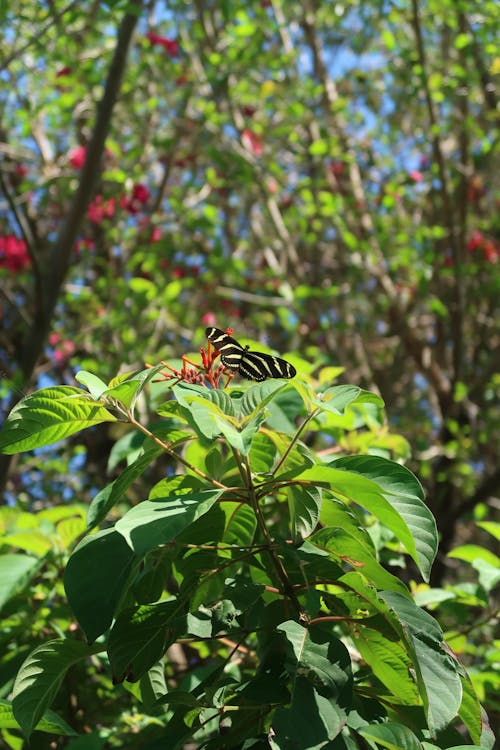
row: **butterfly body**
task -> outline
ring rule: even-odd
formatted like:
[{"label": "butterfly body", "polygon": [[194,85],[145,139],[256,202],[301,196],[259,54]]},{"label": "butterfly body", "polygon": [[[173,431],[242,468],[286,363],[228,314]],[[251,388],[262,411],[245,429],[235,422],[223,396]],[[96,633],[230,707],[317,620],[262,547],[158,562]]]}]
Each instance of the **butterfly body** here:
[{"label": "butterfly body", "polygon": [[245,378],[257,381],[262,381],[268,378],[293,378],[296,374],[296,370],[288,361],[275,356],[260,352],[253,352],[249,350],[249,346],[243,346],[236,340],[220,329],[214,327],[206,328],[206,335],[209,341],[220,354],[222,363],[226,368],[236,371]]}]

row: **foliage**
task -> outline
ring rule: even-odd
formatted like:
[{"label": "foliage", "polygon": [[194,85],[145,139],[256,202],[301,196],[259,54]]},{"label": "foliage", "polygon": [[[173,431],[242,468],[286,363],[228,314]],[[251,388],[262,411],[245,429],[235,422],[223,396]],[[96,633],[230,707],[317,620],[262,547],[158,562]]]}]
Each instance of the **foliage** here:
[{"label": "foliage", "polygon": [[[437,747],[449,747],[451,726],[459,715],[474,743],[491,746],[470,679],[445,645],[439,623],[416,605],[404,583],[380,563],[389,552],[394,562],[409,554],[426,581],[437,549],[436,527],[416,478],[404,466],[379,455],[322,456],[312,447],[320,434],[341,437],[356,417],[357,425],[383,437],[379,399],[353,386],[315,387],[304,378],[288,384],[281,380],[212,389],[214,357],[209,348],[198,368],[201,385],[165,372],[173,400],[158,392],[154,429],[137,418],[139,395],[159,371],[155,367],[103,389],[95,377],[83,372],[78,379],[91,385],[95,395],[62,386],[39,391],[19,402],[0,434],[3,453],[40,448],[97,420],[117,419],[132,426],[144,439],[119,478],[98,494],[88,510],[87,532],[69,557],[64,574],[65,593],[88,644],[71,634],[41,641],[19,668],[13,689],[12,714],[27,735],[50,720],[46,714],[69,671],[97,656],[108,659],[114,683],[129,683],[149,720],[143,720],[147,742],[162,741],[173,749],[193,740],[200,747],[320,748],[335,740],[338,747],[357,747],[366,742],[411,748],[432,736]],[[110,516],[128,488],[156,457],[159,448],[175,459],[176,469],[152,487],[147,497],[111,522]],[[39,564],[25,553],[17,555],[31,564],[14,568],[8,599],[39,574]],[[7,534],[5,542],[46,554],[35,520],[32,535]],[[180,643],[191,656],[183,665],[169,655]],[[71,518],[71,536],[83,532],[82,521]]]},{"label": "foliage", "polygon": [[[42,515],[45,507],[89,506],[88,527],[125,513],[123,496],[136,505],[167,475],[178,472],[177,460],[154,443],[143,455],[142,432],[129,431],[116,413],[97,404],[111,373],[137,369],[200,343],[205,326],[234,326],[238,340],[257,336],[259,351],[301,352],[293,361],[300,373],[353,384],[383,396],[391,429],[380,428],[375,409],[328,416],[328,428],[314,433],[307,447],[322,458],[366,454],[406,461],[419,477],[438,526],[440,544],[428,588],[417,591],[457,647],[497,730],[500,726],[496,687],[500,671],[494,636],[499,617],[493,534],[499,485],[498,324],[499,257],[497,128],[498,4],[427,0],[408,4],[256,1],[160,4],[8,2],[0,3],[0,370],[0,406],[5,414],[32,388],[76,387],[75,373],[83,368],[94,373],[84,381],[95,401],[80,401],[78,428],[61,398],[50,399],[53,407],[66,412],[69,439],[21,454],[0,454],[0,478],[13,534],[34,526],[41,549],[7,546],[10,554],[28,556],[7,566],[4,595],[11,598],[22,569],[35,586],[10,599],[29,617],[30,627],[16,629],[15,642],[30,651],[44,632],[60,637],[38,603],[53,594],[44,584],[60,575],[70,550],[53,555],[55,528]],[[231,402],[195,403],[184,395],[195,416],[188,423],[198,436],[211,419],[242,452],[254,437],[218,416]],[[368,528],[383,565],[412,585],[417,567],[397,567],[400,554],[377,524]],[[125,690],[115,705],[101,711],[120,732],[140,718],[127,715]],[[280,409],[272,397],[268,405],[282,433],[293,429],[294,402]],[[140,421],[155,434],[154,402],[140,401]],[[115,396],[131,408],[134,385],[117,380]],[[294,539],[305,522],[290,503],[290,533]],[[93,654],[91,680],[105,681],[100,654]],[[195,448],[179,432],[173,444],[186,452]],[[316,495],[305,503],[313,525]],[[64,431],[49,421],[46,438]],[[43,560],[41,579],[31,560]],[[75,718],[71,704],[60,715]],[[18,429],[28,414],[17,411]],[[23,434],[28,444],[36,423]],[[402,538],[411,546],[413,528]],[[209,477],[221,467],[209,463]],[[417,543],[412,555],[422,564]]]}]

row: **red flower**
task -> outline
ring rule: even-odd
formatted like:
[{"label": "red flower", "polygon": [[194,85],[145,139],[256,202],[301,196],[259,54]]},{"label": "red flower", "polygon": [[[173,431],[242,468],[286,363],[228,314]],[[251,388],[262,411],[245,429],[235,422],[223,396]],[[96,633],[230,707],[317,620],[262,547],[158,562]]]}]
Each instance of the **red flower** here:
[{"label": "red flower", "polygon": [[72,70],[70,67],[67,66],[62,68],[56,72],[56,78],[66,77],[67,76],[71,74]]},{"label": "red flower", "polygon": [[69,153],[69,161],[72,166],[76,169],[81,169],[85,163],[86,155],[86,146],[79,146],[72,149]]},{"label": "red flower", "polygon": [[485,240],[484,236],[481,232],[477,230],[473,230],[471,234],[468,242],[466,247],[468,252],[471,253],[475,252],[478,248],[482,247]]},{"label": "red flower", "polygon": [[153,32],[147,32],[146,37],[152,45],[157,45],[161,46],[165,48],[170,57],[177,57],[179,54],[179,46],[177,40],[162,36],[157,34]]},{"label": "red flower", "polygon": [[242,142],[245,148],[250,151],[256,156],[261,156],[263,152],[263,148],[262,139],[251,130],[245,129],[242,133]]},{"label": "red flower", "polygon": [[335,159],[330,163],[328,168],[330,172],[335,178],[339,178],[344,172],[345,168],[345,163],[339,159]]},{"label": "red flower", "polygon": [[87,238],[81,238],[75,242],[74,250],[75,254],[79,254],[85,251],[93,251],[95,244],[91,239]]},{"label": "red flower", "polygon": [[130,196],[122,196],[120,199],[120,206],[132,214],[138,213],[143,205],[149,200],[150,192],[146,185],[138,183],[133,186],[132,193]]},{"label": "red flower", "polygon": [[105,200],[102,195],[97,195],[89,205],[87,211],[87,215],[90,221],[96,224],[100,224],[105,218],[110,218],[114,215],[116,208],[116,201],[114,197]]},{"label": "red flower", "polygon": [[14,272],[20,271],[25,269],[31,265],[31,260],[29,256],[27,246],[25,241],[12,235],[7,235],[0,238],[0,266]]},{"label": "red flower", "polygon": [[500,257],[500,253],[499,249],[492,240],[486,240],[481,248],[483,255],[484,259],[489,263],[496,263]]}]

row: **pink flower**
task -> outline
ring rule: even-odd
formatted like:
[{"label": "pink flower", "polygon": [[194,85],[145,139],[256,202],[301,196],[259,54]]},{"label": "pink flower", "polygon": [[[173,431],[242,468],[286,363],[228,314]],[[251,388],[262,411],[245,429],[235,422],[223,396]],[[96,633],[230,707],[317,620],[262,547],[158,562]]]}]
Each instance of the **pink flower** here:
[{"label": "pink flower", "polygon": [[69,161],[71,165],[76,169],[81,169],[85,163],[86,155],[86,146],[78,146],[71,150],[69,154]]},{"label": "pink flower", "polygon": [[60,339],[60,335],[56,332],[52,332],[49,336],[48,341],[50,346],[54,346],[59,343]]},{"label": "pink flower", "polygon": [[113,196],[106,200],[99,193],[89,205],[87,211],[87,215],[90,221],[96,224],[100,224],[106,218],[110,218],[114,215],[116,208],[116,200]]},{"label": "pink flower", "polygon": [[58,364],[63,364],[69,357],[73,355],[75,350],[75,346],[73,342],[69,340],[62,340],[60,347],[54,350],[53,359]]},{"label": "pink flower", "polygon": [[145,37],[150,41],[151,45],[157,45],[161,46],[165,48],[170,57],[177,57],[179,54],[179,46],[177,40],[162,36],[157,34],[153,32],[148,32]]},{"label": "pink flower", "polygon": [[263,152],[263,148],[262,139],[252,131],[248,129],[244,129],[242,133],[242,142],[245,148],[250,151],[256,156],[261,156]]},{"label": "pink flower", "polygon": [[270,193],[275,194],[273,193],[277,193],[279,187],[277,181],[273,178],[269,178],[267,182],[267,187]]},{"label": "pink flower", "polygon": [[202,324],[207,325],[214,326],[216,322],[216,315],[212,312],[207,312],[202,316],[201,320]]},{"label": "pink flower", "polygon": [[7,235],[0,238],[0,267],[4,267],[11,271],[15,272],[24,270],[31,265],[31,261],[26,243],[24,240],[18,238],[13,235]]},{"label": "pink flower", "polygon": [[154,227],[151,233],[150,242],[153,244],[161,240],[162,234],[161,229],[158,227]]},{"label": "pink flower", "polygon": [[417,170],[410,170],[408,174],[409,178],[413,181],[417,183],[422,182],[423,180],[423,173]]}]

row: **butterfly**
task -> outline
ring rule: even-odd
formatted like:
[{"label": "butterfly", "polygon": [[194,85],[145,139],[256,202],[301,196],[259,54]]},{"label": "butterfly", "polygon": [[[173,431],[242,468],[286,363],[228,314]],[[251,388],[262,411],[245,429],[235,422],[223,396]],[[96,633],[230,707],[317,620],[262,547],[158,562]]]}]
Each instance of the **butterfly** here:
[{"label": "butterfly", "polygon": [[287,361],[275,356],[260,352],[249,351],[249,346],[243,346],[222,330],[214,327],[208,327],[205,332],[209,341],[220,354],[222,363],[226,368],[236,371],[245,378],[261,382],[267,378],[293,378],[296,374],[296,369]]}]

